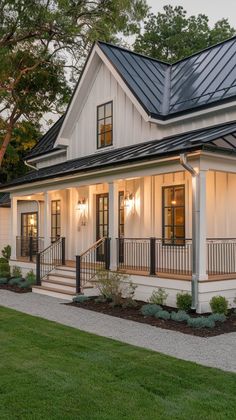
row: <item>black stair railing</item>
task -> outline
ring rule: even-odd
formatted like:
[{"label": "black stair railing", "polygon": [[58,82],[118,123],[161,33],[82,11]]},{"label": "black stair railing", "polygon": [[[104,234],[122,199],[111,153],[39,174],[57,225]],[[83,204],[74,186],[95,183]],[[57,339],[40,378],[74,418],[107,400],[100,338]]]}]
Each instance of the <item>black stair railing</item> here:
[{"label": "black stair railing", "polygon": [[80,255],[76,255],[76,293],[78,294],[82,292],[85,285],[89,282],[93,281],[96,276],[97,271],[101,269],[109,270],[110,266],[110,238],[102,238],[93,244],[90,248]]},{"label": "black stair railing", "polygon": [[41,286],[41,281],[55,268],[60,265],[65,265],[65,238],[63,237],[57,240],[41,252],[36,254],[36,284]]}]

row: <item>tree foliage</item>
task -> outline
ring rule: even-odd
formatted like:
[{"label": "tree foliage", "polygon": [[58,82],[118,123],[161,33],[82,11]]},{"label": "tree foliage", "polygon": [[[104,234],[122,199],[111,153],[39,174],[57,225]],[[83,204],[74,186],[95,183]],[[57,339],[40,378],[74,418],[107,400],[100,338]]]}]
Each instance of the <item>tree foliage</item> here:
[{"label": "tree foliage", "polygon": [[100,38],[107,41],[115,40],[116,36],[122,32],[126,35],[137,32],[140,20],[144,17],[148,9],[145,0],[2,0],[0,4],[0,108],[1,126],[0,149],[0,167],[4,156],[13,137],[13,132],[18,122],[29,121],[36,124],[47,111],[61,113],[69,99],[70,91],[68,84],[68,68],[78,71],[86,53],[92,42]]},{"label": "tree foliage", "polygon": [[139,34],[134,43],[134,49],[136,52],[143,53],[155,58],[169,62],[174,62],[201,50],[231,37],[236,34],[235,28],[231,27],[227,19],[222,19],[215,23],[213,29],[209,25],[209,18],[203,14],[187,17],[187,12],[180,6],[172,7],[170,4],[164,7],[164,12],[159,12],[155,15],[152,13],[148,15],[144,23],[144,28],[143,32]]}]

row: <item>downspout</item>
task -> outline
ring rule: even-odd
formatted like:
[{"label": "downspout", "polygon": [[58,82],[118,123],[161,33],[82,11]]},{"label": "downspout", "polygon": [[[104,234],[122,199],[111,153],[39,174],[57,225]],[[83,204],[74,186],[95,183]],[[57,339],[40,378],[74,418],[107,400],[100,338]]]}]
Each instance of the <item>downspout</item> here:
[{"label": "downspout", "polygon": [[197,185],[196,181],[198,174],[195,170],[189,163],[187,160],[187,157],[185,153],[181,153],[180,156],[180,164],[191,174],[192,178],[192,277],[191,281],[192,303],[192,309],[197,310],[198,300],[198,266],[197,262],[199,257],[199,248],[197,231],[198,229],[198,217],[197,194]]}]

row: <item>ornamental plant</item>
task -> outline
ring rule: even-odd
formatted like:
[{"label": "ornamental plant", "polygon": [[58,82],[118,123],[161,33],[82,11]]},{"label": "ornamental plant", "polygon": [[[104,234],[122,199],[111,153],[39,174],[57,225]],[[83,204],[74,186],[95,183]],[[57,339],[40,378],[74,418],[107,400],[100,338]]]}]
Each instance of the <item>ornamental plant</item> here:
[{"label": "ornamental plant", "polygon": [[165,305],[168,295],[164,288],[158,287],[158,289],[157,290],[153,290],[152,294],[149,300],[149,302],[154,304],[161,305]]},{"label": "ornamental plant", "polygon": [[210,302],[210,306],[213,313],[217,313],[227,315],[228,311],[228,307],[229,305],[228,301],[225,297],[221,296],[213,296]]},{"label": "ornamental plant", "polygon": [[184,311],[188,311],[191,309],[192,299],[191,295],[189,293],[185,293],[181,292],[183,293],[177,293],[176,298],[176,305],[178,309]]}]

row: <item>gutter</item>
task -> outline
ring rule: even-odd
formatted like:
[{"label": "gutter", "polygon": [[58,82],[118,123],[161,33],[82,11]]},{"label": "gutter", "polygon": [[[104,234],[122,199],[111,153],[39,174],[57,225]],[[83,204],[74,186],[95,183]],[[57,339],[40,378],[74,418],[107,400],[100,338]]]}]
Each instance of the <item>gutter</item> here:
[{"label": "gutter", "polygon": [[40,169],[38,168],[34,165],[31,164],[26,161],[24,161],[24,164],[28,167],[37,171]]},{"label": "gutter", "polygon": [[192,304],[191,308],[196,310],[198,306],[198,283],[199,277],[198,272],[199,250],[198,226],[199,216],[199,212],[197,204],[197,192],[196,179],[198,178],[198,174],[194,168],[190,164],[187,159],[186,153],[180,153],[180,163],[183,167],[185,169],[191,174],[192,178],[192,275],[191,284]]}]

